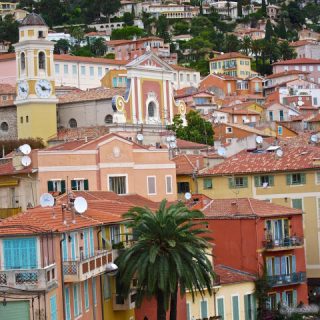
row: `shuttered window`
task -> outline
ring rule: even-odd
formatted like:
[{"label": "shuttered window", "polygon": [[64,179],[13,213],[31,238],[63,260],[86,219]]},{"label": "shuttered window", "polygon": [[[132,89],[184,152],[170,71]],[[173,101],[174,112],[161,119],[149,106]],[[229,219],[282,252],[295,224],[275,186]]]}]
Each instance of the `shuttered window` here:
[{"label": "shuttered window", "polygon": [[78,191],[89,190],[89,184],[88,179],[73,179],[75,180],[71,180],[71,189],[74,191]]},{"label": "shuttered window", "polygon": [[190,303],[187,303],[186,309],[187,315],[187,320],[191,320],[191,315],[189,314],[191,314],[190,310],[191,312],[190,307]]},{"label": "shuttered window", "polygon": [[37,258],[37,238],[19,238],[17,239],[4,239],[3,242],[4,266],[6,270],[15,269],[34,269],[38,267]]},{"label": "shuttered window", "polygon": [[239,297],[237,296],[232,296],[232,320],[240,320],[239,315]]},{"label": "shuttered window", "polygon": [[91,228],[89,229],[90,243],[90,256],[93,256],[94,254],[94,235],[93,228]]},{"label": "shuttered window", "polygon": [[96,278],[92,278],[92,284],[93,300],[93,304],[96,305],[97,305],[97,301],[96,286]]},{"label": "shuttered window", "polygon": [[298,185],[305,184],[306,182],[306,178],[305,173],[295,173],[291,174],[287,174],[287,185]]},{"label": "shuttered window", "polygon": [[56,299],[56,295],[54,295],[50,297],[50,318],[51,320],[55,320],[59,319],[57,317],[57,308]]},{"label": "shuttered window", "polygon": [[156,193],[156,177],[154,176],[148,176],[147,179],[148,195],[155,195]]},{"label": "shuttered window", "polygon": [[85,306],[85,310],[88,310],[89,308],[89,295],[88,280],[85,280],[84,283],[84,292]]},{"label": "shuttered window", "polygon": [[217,298],[217,308],[218,316],[220,316],[222,320],[224,320],[225,319],[224,314],[224,298],[220,297],[221,298]]},{"label": "shuttered window", "polygon": [[81,314],[81,299],[80,284],[78,283],[73,285],[73,290],[74,308],[74,316],[77,317]]},{"label": "shuttered window", "polygon": [[66,320],[71,320],[71,316],[70,303],[70,292],[69,288],[65,288],[65,306]]},{"label": "shuttered window", "polygon": [[168,175],[164,178],[166,178],[166,194],[171,194],[173,193],[172,186],[172,176],[170,175]]},{"label": "shuttered window", "polygon": [[302,199],[292,199],[292,207],[298,209],[302,209]]},{"label": "shuttered window", "polygon": [[248,186],[248,177],[229,177],[229,188],[247,188]]},{"label": "shuttered window", "polygon": [[68,259],[68,249],[67,238],[66,240],[67,236],[67,235],[64,236],[66,237],[62,242],[62,255],[63,261],[67,261]]},{"label": "shuttered window", "polygon": [[202,300],[201,303],[201,318],[207,318],[208,316],[208,302],[206,300]]},{"label": "shuttered window", "polygon": [[203,188],[206,189],[212,189],[213,186],[212,182],[212,178],[204,178],[203,181]]},{"label": "shuttered window", "polygon": [[54,192],[65,193],[66,189],[65,180],[50,180],[48,181],[47,182],[48,192]]},{"label": "shuttered window", "polygon": [[115,176],[113,177],[109,177],[109,191],[112,191],[118,194],[125,194],[127,193],[126,182],[126,176]]},{"label": "shuttered window", "polygon": [[255,187],[263,187],[274,186],[274,176],[270,175],[263,175],[261,176],[255,176],[254,179],[255,183]]},{"label": "shuttered window", "polygon": [[104,299],[107,300],[111,298],[111,286],[110,279],[108,275],[103,275],[102,278],[103,276],[103,280],[104,288],[103,286]]},{"label": "shuttered window", "polygon": [[253,294],[246,294],[248,295],[244,295],[244,299],[245,313],[245,320],[255,320],[255,300]]}]

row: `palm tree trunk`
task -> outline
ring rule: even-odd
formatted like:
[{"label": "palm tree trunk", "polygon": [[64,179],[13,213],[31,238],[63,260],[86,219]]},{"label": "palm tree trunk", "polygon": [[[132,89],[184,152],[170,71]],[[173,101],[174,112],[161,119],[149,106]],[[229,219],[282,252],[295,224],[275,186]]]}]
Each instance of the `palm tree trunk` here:
[{"label": "palm tree trunk", "polygon": [[170,320],[176,320],[177,318],[177,296],[178,292],[177,288],[176,288],[174,293],[171,295],[170,304]]},{"label": "palm tree trunk", "polygon": [[157,320],[166,320],[166,313],[165,306],[164,295],[162,291],[160,289],[157,294]]}]

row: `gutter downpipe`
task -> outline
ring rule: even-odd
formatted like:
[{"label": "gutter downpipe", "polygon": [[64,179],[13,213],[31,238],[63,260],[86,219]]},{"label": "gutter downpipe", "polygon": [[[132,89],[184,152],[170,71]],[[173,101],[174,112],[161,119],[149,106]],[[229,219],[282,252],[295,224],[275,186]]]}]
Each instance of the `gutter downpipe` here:
[{"label": "gutter downpipe", "polygon": [[62,291],[63,309],[63,319],[67,320],[66,318],[65,301],[65,291],[64,280],[63,263],[62,246],[62,242],[66,240],[65,232],[64,234],[63,232],[63,239],[60,240],[60,253],[61,260],[60,265],[61,269],[61,273]]},{"label": "gutter downpipe", "polygon": [[[100,275],[100,283],[101,299],[101,304],[102,316],[102,320],[104,320],[104,303],[103,288],[102,275]],[[100,228],[97,234],[98,246],[98,250],[100,250],[100,246],[99,235],[102,231],[102,227],[100,225]]]}]

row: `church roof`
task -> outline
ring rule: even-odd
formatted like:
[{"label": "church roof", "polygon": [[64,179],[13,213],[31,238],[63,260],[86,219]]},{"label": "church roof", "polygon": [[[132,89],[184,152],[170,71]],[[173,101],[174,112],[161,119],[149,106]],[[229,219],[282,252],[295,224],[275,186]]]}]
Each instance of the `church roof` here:
[{"label": "church roof", "polygon": [[47,26],[47,25],[43,18],[39,15],[35,13],[30,13],[24,18],[21,24],[21,26]]}]

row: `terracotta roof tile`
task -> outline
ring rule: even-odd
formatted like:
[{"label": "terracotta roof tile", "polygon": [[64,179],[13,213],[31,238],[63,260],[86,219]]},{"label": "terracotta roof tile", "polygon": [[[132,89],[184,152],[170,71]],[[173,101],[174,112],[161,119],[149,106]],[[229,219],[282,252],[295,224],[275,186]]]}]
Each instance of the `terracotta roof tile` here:
[{"label": "terracotta roof tile", "polygon": [[274,65],[291,65],[308,64],[320,64],[320,60],[319,59],[303,58],[296,58],[298,59],[287,60],[279,61],[273,64]]},{"label": "terracotta roof tile", "polygon": [[15,95],[16,93],[16,88],[13,86],[9,84],[1,83],[0,84],[0,95],[5,94]]},{"label": "terracotta roof tile", "polygon": [[181,139],[178,139],[176,140],[177,148],[182,149],[202,149],[207,147],[207,145],[190,141]]},{"label": "terracotta roof tile", "polygon": [[283,155],[281,158],[277,158],[274,152],[260,152],[262,153],[249,152],[245,150],[227,159],[222,163],[208,169],[202,170],[200,174],[204,175],[248,174],[270,172],[293,171],[305,170],[317,168],[320,168],[320,161],[316,162],[314,161],[320,159],[320,148],[315,146],[296,146],[290,145],[282,147]]},{"label": "terracotta roof tile", "polygon": [[214,268],[214,272],[219,276],[221,285],[222,284],[229,284],[247,282],[252,282],[256,280],[256,276],[253,274],[243,271],[236,269],[223,265],[215,265]]},{"label": "terracotta roof tile", "polygon": [[[204,156],[202,155],[193,155],[184,154],[176,156],[172,159],[176,164],[176,173],[177,175],[181,175],[185,174],[190,175],[196,170],[200,170],[204,168],[205,167],[204,162]],[[199,166],[198,168],[196,167]]]},{"label": "terracotta roof tile", "polygon": [[179,71],[185,71],[196,72],[196,70],[194,69],[179,65],[172,64],[170,65],[174,70]]},{"label": "terracotta roof tile", "polygon": [[238,52],[228,52],[230,53],[225,53],[220,55],[217,57],[210,59],[210,61],[218,61],[227,59],[236,58],[244,58],[251,59],[251,57],[245,55]]},{"label": "terracotta roof tile", "polygon": [[289,75],[296,75],[305,74],[309,74],[310,72],[295,70],[290,70],[286,71],[273,74],[270,75],[266,77],[266,79],[270,79],[277,78]]}]

